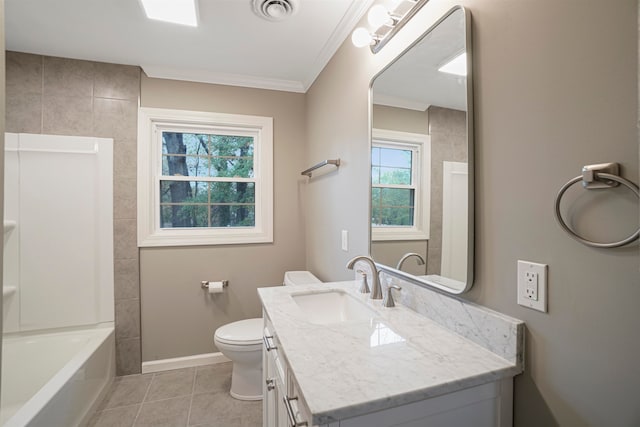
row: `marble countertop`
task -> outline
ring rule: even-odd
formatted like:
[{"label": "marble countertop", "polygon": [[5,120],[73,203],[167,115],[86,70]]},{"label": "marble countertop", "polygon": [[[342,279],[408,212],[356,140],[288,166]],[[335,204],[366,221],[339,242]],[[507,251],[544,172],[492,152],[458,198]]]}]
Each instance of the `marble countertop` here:
[{"label": "marble countertop", "polygon": [[[381,300],[370,300],[367,295],[356,293],[356,281],[293,286],[283,286],[257,289],[265,311],[272,323],[291,370],[299,386],[299,390],[311,413],[313,424],[323,424],[394,407],[514,376],[522,372],[521,366],[500,356],[404,306],[398,304],[392,308],[382,307]],[[313,292],[326,292],[331,290],[342,290],[362,301],[377,313],[373,320],[357,320],[325,325],[313,324],[290,295]]]}]

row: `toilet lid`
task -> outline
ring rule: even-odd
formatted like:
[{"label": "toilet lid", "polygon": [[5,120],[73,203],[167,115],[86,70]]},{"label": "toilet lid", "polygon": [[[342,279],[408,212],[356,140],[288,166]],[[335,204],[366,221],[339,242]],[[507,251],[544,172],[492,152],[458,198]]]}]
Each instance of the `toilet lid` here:
[{"label": "toilet lid", "polygon": [[261,343],[262,339],[263,318],[255,318],[253,319],[247,319],[230,323],[217,329],[215,333],[215,339],[224,343],[239,345],[251,345]]}]

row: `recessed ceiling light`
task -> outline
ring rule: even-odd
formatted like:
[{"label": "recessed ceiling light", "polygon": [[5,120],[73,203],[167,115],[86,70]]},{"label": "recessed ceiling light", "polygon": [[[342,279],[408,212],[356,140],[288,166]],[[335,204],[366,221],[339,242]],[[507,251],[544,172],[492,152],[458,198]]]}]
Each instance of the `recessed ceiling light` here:
[{"label": "recessed ceiling light", "polygon": [[147,16],[150,19],[158,20],[167,22],[196,27],[197,25],[196,0],[140,0]]},{"label": "recessed ceiling light", "polygon": [[467,69],[466,52],[463,52],[452,59],[440,67],[438,71],[442,72],[456,75],[461,76],[467,76]]}]

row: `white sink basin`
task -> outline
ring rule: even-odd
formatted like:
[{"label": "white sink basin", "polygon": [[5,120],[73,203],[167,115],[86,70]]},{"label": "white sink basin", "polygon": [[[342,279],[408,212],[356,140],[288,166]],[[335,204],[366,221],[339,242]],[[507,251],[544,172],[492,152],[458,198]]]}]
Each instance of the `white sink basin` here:
[{"label": "white sink basin", "polygon": [[311,292],[290,295],[294,301],[305,314],[310,322],[317,324],[328,324],[359,320],[367,320],[375,318],[377,316],[376,312],[357,299],[345,292],[340,290],[331,290],[323,292]]}]

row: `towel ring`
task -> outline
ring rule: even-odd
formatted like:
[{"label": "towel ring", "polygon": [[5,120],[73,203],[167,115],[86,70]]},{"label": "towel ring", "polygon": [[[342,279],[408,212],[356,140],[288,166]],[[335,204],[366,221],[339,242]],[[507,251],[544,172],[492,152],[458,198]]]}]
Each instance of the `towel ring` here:
[{"label": "towel ring", "polygon": [[[594,242],[586,239],[580,236],[567,226],[561,215],[560,208],[560,201],[566,190],[574,184],[580,181],[584,181],[585,188],[603,188],[615,186],[622,184],[628,188],[640,199],[640,193],[637,186],[632,182],[613,173],[598,172],[597,168],[591,166],[603,166],[601,165],[592,165],[583,167],[583,174],[572,179],[563,186],[559,191],[555,200],[555,212],[556,218],[561,227],[573,238],[582,243],[588,246],[600,248],[613,248],[623,246],[634,241],[640,237],[640,228],[631,235],[624,239],[616,242],[606,243]],[[596,186],[589,186],[595,181],[600,181]],[[602,181],[606,184],[601,185]],[[601,167],[600,170],[606,170]],[[616,168],[617,173],[617,163]]]}]

